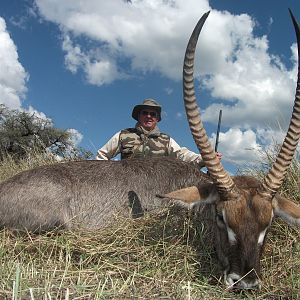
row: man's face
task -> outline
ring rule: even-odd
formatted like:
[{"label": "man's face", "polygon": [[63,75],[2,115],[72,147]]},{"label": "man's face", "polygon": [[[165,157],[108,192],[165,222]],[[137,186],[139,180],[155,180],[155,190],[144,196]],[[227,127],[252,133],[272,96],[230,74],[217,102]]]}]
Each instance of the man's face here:
[{"label": "man's face", "polygon": [[138,119],[139,122],[143,128],[149,131],[155,128],[156,125],[158,121],[158,113],[156,110],[149,108],[148,108],[140,111]]}]

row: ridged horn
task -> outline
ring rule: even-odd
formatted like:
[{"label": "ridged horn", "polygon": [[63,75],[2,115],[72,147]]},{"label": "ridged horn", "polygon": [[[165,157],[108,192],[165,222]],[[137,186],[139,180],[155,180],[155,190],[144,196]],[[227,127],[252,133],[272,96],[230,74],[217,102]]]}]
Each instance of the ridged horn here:
[{"label": "ridged horn", "polygon": [[210,143],[202,122],[195,94],[194,81],[194,62],[196,45],[202,28],[210,12],[206,12],[200,19],[194,29],[187,46],[184,59],[183,72],[183,84],[184,104],[191,132],[195,142],[202,156],[204,163],[208,170],[213,180],[216,184],[222,200],[226,200],[230,195],[239,193],[233,181],[228,173],[224,169],[213,148]]},{"label": "ridged horn", "polygon": [[296,19],[289,8],[290,15],[294,26],[297,39],[298,51],[298,73],[297,82],[294,105],[292,115],[287,133],[283,143],[280,150],[278,154],[275,162],[269,172],[265,177],[263,181],[262,186],[261,192],[273,198],[273,197],[280,187],[285,177],[288,168],[293,158],[295,150],[296,150],[300,136],[300,29]]}]

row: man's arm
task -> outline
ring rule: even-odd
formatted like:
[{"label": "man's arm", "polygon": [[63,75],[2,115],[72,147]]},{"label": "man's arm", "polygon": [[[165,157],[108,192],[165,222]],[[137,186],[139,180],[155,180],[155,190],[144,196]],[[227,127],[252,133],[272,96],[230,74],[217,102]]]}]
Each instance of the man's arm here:
[{"label": "man's arm", "polygon": [[97,151],[96,159],[99,160],[109,160],[118,155],[120,152],[119,140],[120,132],[117,132],[106,144]]},{"label": "man's arm", "polygon": [[198,164],[199,164],[200,167],[204,167],[205,166],[202,159],[201,155],[189,150],[185,147],[180,147],[174,139],[170,138],[169,150],[170,154],[184,161],[190,162],[194,162]]}]

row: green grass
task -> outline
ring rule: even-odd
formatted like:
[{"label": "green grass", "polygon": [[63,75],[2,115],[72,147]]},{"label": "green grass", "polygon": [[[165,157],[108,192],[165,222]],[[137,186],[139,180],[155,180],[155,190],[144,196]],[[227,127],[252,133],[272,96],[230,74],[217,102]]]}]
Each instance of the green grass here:
[{"label": "green grass", "polygon": [[[0,299],[269,299],[299,299],[300,283],[300,257],[299,228],[287,225],[280,221],[275,220],[269,233],[262,264],[263,287],[260,291],[243,291],[234,293],[226,290],[223,285],[219,266],[213,248],[207,241],[209,237],[206,229],[194,224],[184,213],[172,214],[167,210],[136,220],[118,217],[112,222],[113,226],[95,231],[79,229],[75,231],[53,232],[40,235],[27,234],[15,235],[7,229],[0,231]],[[17,172],[33,166],[31,161],[27,166],[24,161],[19,168],[12,160],[1,165],[1,180]],[[290,191],[287,182],[283,191],[287,196],[291,191],[291,197],[299,202],[299,169],[296,168],[292,180],[298,189]],[[48,159],[35,160],[34,165],[48,163]]]}]

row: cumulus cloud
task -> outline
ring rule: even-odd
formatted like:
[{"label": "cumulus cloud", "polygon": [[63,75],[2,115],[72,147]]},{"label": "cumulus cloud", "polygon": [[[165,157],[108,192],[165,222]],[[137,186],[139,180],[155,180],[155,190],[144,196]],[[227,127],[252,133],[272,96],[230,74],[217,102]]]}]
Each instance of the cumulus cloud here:
[{"label": "cumulus cloud", "polygon": [[[250,161],[256,161],[258,156],[262,149],[257,140],[256,133],[250,129],[245,131],[243,131],[238,128],[230,128],[227,132],[223,133],[221,132],[219,136],[219,151],[223,154],[227,161],[230,161],[236,164],[243,164]],[[211,140],[215,142],[215,134],[213,134]]]},{"label": "cumulus cloud", "polygon": [[0,59],[1,63],[0,74],[0,103],[5,104],[8,108],[19,109],[21,106],[22,98],[24,97],[27,90],[26,83],[29,77],[24,68],[19,61],[16,45],[14,43],[6,29],[6,24],[4,19],[0,17]]},{"label": "cumulus cloud", "polygon": [[[267,41],[264,37],[260,42],[259,46],[253,44],[254,39],[251,39],[251,44],[242,46],[247,48],[238,53],[234,60],[225,62],[223,67],[219,69],[219,72],[211,75],[205,82],[206,87],[211,91],[212,96],[223,99],[224,103],[218,105],[214,104],[208,107],[204,113],[204,120],[211,121],[214,119],[219,108],[223,108],[226,124],[230,126],[240,125],[244,128],[251,127],[263,127],[267,126],[276,127],[281,118],[284,120],[290,115],[294,99],[295,79],[295,63],[292,70],[287,70],[280,61],[278,57],[271,57],[266,51],[268,48]],[[292,62],[296,53],[293,53]]]},{"label": "cumulus cloud", "polygon": [[117,71],[117,67],[114,60],[113,60],[107,55],[103,53],[98,50],[92,50],[85,52],[81,48],[78,44],[74,45],[72,40],[68,34],[65,34],[63,39],[62,48],[66,53],[65,58],[65,64],[68,70],[74,74],[81,68],[84,72],[88,83],[100,86],[101,85],[110,83],[114,80],[124,77],[121,73]]},{"label": "cumulus cloud", "polygon": [[[228,131],[219,133],[219,151],[223,154],[224,160],[232,163],[237,166],[241,166],[255,164],[262,161],[265,161],[267,153],[272,154],[279,150],[285,138],[286,132],[279,128],[276,130],[269,128],[254,130],[250,129],[246,130],[242,130],[239,128],[230,128]],[[215,144],[216,134],[213,133],[210,139],[211,144]],[[297,150],[299,154],[300,149],[300,145],[298,145]]]},{"label": "cumulus cloud", "polygon": [[[231,158],[235,157],[242,161],[255,155],[262,145],[270,145],[271,137],[278,136],[278,123],[285,130],[287,125],[285,120],[289,120],[293,103],[297,68],[297,50],[295,45],[291,45],[290,68],[285,65],[280,57],[270,53],[268,36],[258,36],[253,33],[258,21],[246,14],[234,15],[228,12],[214,10],[209,4],[209,0],[159,0],[105,1],[91,0],[87,1],[47,0],[35,0],[36,6],[41,17],[58,25],[63,35],[62,43],[66,66],[73,74],[82,69],[88,82],[97,85],[108,84],[117,79],[127,78],[137,73],[157,72],[170,79],[181,80],[182,57],[189,35],[200,15],[209,10],[211,11],[200,37],[195,69],[195,77],[201,81],[201,87],[207,90],[218,102],[202,108],[204,122],[215,122],[219,109],[223,108],[223,127],[230,128],[220,136],[225,152]],[[268,25],[270,30],[273,22],[271,18]],[[198,67],[197,61],[202,62]]]},{"label": "cumulus cloud", "polygon": [[[60,0],[36,0],[36,5],[42,17],[59,25],[64,35],[63,49],[66,53],[65,58],[67,68],[74,73],[81,69],[85,72],[87,81],[92,84],[100,85],[110,83],[116,79],[127,78],[132,71],[147,72],[155,71],[171,79],[177,80],[181,79],[182,56],[190,33],[200,15],[211,9],[210,15],[206,23],[199,42],[201,51],[199,54],[201,65],[195,68],[197,77],[201,78],[202,86],[210,91],[213,97],[223,100],[224,122],[229,126],[241,126],[245,129],[258,124],[265,127],[266,120],[280,112],[284,120],[290,111],[295,83],[295,58],[296,47],[293,46],[291,60],[294,64],[293,69],[288,70],[278,57],[270,54],[267,36],[254,36],[253,32],[256,25],[256,20],[246,14],[236,15],[212,9],[207,0],[178,0],[166,1],[162,0],[104,1],[91,0],[84,2],[77,0],[72,1]],[[213,121],[220,106],[212,105],[207,107],[203,115],[205,121]],[[130,64],[122,64],[126,59]],[[84,38],[84,43],[78,42]],[[275,121],[270,126],[276,126]]]},{"label": "cumulus cloud", "polygon": [[78,130],[74,129],[69,129],[67,130],[71,135],[70,139],[71,143],[75,146],[78,146],[81,142],[83,138],[83,136]]},{"label": "cumulus cloud", "polygon": [[42,119],[46,120],[51,124],[52,124],[52,120],[49,118],[42,112],[37,111],[36,109],[31,106],[27,107],[29,108],[23,109],[21,109],[28,113],[33,114],[40,119]]},{"label": "cumulus cloud", "polygon": [[[45,115],[45,113],[38,111],[31,106],[24,108],[21,101],[25,98],[27,90],[26,84],[29,79],[29,75],[19,61],[17,47],[7,31],[5,20],[0,17],[0,59],[1,63],[0,74],[0,103],[3,104],[10,109],[15,109],[27,112],[28,113],[33,114],[37,117],[48,121],[51,126],[53,121]],[[82,134],[75,129],[67,129],[71,134],[71,141],[75,147],[79,145],[83,138]],[[76,61],[70,57],[70,65],[72,61],[74,65],[76,65]],[[97,72],[97,67],[94,71],[90,62],[91,72]],[[21,22],[17,24],[13,22],[14,25],[21,26]],[[74,57],[76,54],[76,46],[75,51]]]},{"label": "cumulus cloud", "polygon": [[[102,55],[97,61],[108,61],[112,65],[120,67],[119,60],[129,59],[130,69],[115,68],[116,72],[112,74],[118,79],[120,74],[126,74],[131,71],[147,72],[156,71],[169,78],[178,80],[181,76],[182,50],[185,46],[189,33],[195,24],[201,12],[209,10],[208,1],[185,0],[167,1],[158,0],[144,1],[137,0],[129,2],[123,1],[102,1],[92,0],[84,2],[80,1],[61,1],[35,0],[41,16],[48,20],[58,24],[63,32],[67,32],[73,44],[83,37],[97,43],[91,43],[91,49],[86,42],[85,51],[81,49],[80,62],[83,69],[87,71],[86,60],[93,61],[94,52],[88,50],[97,49]],[[68,50],[65,48],[67,61],[74,53],[69,55]],[[100,71],[94,76],[101,76]],[[84,59],[81,59],[84,52]]]}]

